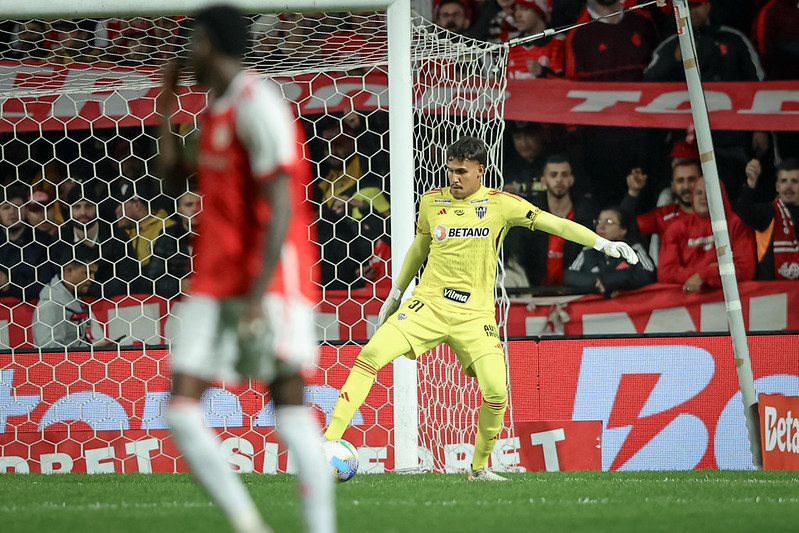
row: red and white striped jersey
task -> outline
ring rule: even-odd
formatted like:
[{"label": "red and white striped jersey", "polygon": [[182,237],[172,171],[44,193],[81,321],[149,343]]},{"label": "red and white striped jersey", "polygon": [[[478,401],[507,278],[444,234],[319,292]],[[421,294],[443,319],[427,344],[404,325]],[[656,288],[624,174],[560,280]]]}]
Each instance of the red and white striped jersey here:
[{"label": "red and white striped jersey", "polygon": [[316,301],[313,269],[316,263],[313,239],[308,233],[311,220],[310,206],[306,198],[306,188],[310,180],[311,168],[304,152],[302,131],[276,85],[259,80],[254,74],[244,71],[233,80],[222,97],[212,102],[203,117],[199,148],[199,185],[204,204],[198,222],[202,230],[196,239],[192,292],[219,298],[242,296],[247,293],[262,267],[262,236],[269,224],[272,208],[259,192],[262,182],[274,179],[284,173],[288,173],[292,215],[279,263],[267,292]]}]

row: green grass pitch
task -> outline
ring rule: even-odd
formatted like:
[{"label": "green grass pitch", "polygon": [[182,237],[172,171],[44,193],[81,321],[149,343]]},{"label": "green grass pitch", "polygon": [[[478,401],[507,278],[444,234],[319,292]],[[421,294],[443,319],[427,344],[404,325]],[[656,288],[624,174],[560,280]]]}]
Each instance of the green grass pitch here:
[{"label": "green grass pitch", "polygon": [[[411,532],[415,533],[482,532],[603,532],[642,531],[646,533],[691,531],[752,532],[799,531],[799,472],[674,471],[625,473],[579,472],[509,474],[510,483],[469,482],[464,475],[423,474],[417,475],[360,475],[336,487],[339,532]],[[181,474],[29,475],[0,474],[0,532],[97,532],[196,533],[229,531],[220,510],[214,506],[189,476]],[[277,532],[301,532],[299,505],[292,476],[248,474],[242,476],[266,519]]]}]

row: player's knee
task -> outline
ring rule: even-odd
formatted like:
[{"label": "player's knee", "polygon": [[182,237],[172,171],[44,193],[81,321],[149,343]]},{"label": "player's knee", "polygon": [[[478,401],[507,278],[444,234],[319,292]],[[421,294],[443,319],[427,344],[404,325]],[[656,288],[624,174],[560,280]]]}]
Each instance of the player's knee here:
[{"label": "player's knee", "polygon": [[484,402],[491,408],[496,410],[505,409],[507,402],[507,386],[504,380],[494,382],[490,380],[485,380],[488,382],[480,383],[481,392]]},{"label": "player's knee", "polygon": [[499,412],[504,412],[507,406],[507,395],[505,391],[500,392],[502,393],[488,394],[483,393],[483,403],[488,407],[494,411]]},{"label": "player's knee", "polygon": [[375,375],[388,361],[385,361],[386,357],[382,355],[379,347],[370,342],[363,348],[359,354],[353,367],[353,370],[357,369],[365,374],[371,374]]}]

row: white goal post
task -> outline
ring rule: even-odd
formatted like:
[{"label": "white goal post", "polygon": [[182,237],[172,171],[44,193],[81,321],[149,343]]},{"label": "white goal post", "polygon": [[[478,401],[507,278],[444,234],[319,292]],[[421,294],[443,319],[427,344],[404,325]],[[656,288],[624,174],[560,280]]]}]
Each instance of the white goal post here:
[{"label": "white goal post", "polygon": [[[467,134],[483,137],[489,146],[489,168],[486,174],[487,185],[501,186],[501,172],[506,48],[486,43],[472,43],[469,39],[447,35],[414,22],[410,0],[381,1],[377,0],[298,0],[294,1],[258,0],[228,0],[247,13],[292,13],[348,11],[384,11],[387,37],[387,71],[388,101],[380,104],[381,109],[387,109],[390,132],[387,152],[390,171],[391,255],[394,276],[398,275],[404,256],[414,238],[415,206],[420,187],[427,189],[442,185],[443,174],[437,174],[440,152],[460,135]],[[473,400],[479,392],[473,384],[464,387],[464,377],[450,369],[458,364],[450,352],[435,356],[435,370],[422,372],[414,361],[401,357],[394,362],[392,387],[393,423],[394,471],[418,471],[421,458],[423,467],[442,469],[442,452],[426,453],[420,446],[420,439],[436,440],[443,428],[419,428],[428,418],[419,402],[420,380],[437,388],[439,380],[452,380],[443,393],[434,392],[427,396],[454,404],[453,413],[446,413],[445,407],[435,406],[433,413],[445,412],[446,420],[457,420],[456,438],[455,443],[471,442],[477,413],[475,409],[468,410],[464,397]],[[1,17],[8,20],[134,17],[190,15],[204,6],[220,2],[204,0],[87,0],[79,2],[60,0],[30,0],[5,7]],[[439,87],[435,81],[438,76],[457,76],[455,83]],[[421,66],[429,57],[444,57],[445,65]],[[137,91],[155,88],[152,78],[132,87]],[[0,98],[16,98],[13,88],[0,92]],[[69,88],[74,94],[92,91],[84,86]],[[420,165],[431,170],[422,178],[418,178]],[[481,76],[492,79],[493,85],[475,79]],[[471,455],[459,448],[446,453]],[[421,114],[435,118],[419,123]],[[450,121],[448,112],[461,115]],[[387,95],[380,93],[374,97],[383,100]],[[429,8],[429,2],[420,1],[421,6]],[[467,389],[465,393],[452,391],[459,388]]]}]

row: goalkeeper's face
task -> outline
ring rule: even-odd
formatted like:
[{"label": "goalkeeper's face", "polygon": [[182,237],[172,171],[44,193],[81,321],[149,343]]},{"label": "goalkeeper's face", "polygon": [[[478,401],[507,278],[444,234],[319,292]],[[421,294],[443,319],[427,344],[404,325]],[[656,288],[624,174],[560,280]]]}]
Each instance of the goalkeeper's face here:
[{"label": "goalkeeper's face", "polygon": [[457,199],[463,199],[470,196],[479,190],[485,167],[477,161],[469,159],[465,160],[453,158],[447,161],[447,173],[452,196]]}]

